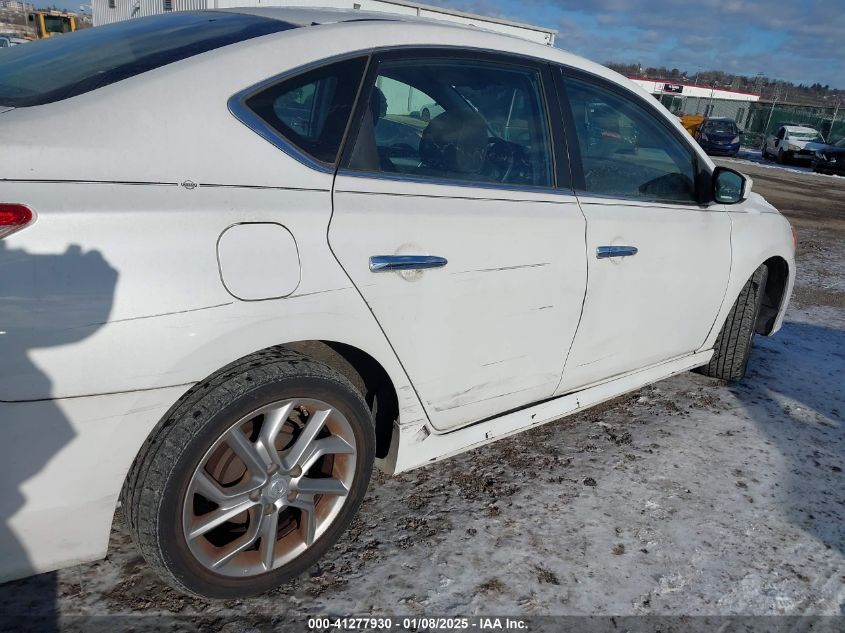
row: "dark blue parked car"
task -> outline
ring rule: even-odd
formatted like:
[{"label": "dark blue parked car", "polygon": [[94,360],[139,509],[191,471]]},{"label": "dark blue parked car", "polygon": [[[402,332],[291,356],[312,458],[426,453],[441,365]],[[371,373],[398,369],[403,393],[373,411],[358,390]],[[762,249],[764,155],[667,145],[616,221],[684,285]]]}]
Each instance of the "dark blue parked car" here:
[{"label": "dark blue parked car", "polygon": [[709,154],[716,155],[735,156],[740,148],[740,137],[742,133],[733,119],[722,117],[710,117],[704,119],[695,132],[695,137],[701,147]]}]

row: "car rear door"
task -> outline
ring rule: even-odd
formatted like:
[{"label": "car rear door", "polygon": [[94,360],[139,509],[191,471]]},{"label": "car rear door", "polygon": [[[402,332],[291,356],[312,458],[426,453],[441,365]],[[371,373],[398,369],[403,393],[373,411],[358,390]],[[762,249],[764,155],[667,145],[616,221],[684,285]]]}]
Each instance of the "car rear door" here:
[{"label": "car rear door", "polygon": [[698,205],[698,159],[689,139],[656,111],[655,106],[620,86],[584,73],[566,70],[559,78],[576,194],[587,221],[588,287],[581,323],[571,349],[558,393],[574,390],[610,377],[692,353],[703,344],[719,311],[727,286],[731,263],[730,220],[722,205]]},{"label": "car rear door", "polygon": [[[436,430],[449,430],[549,397],[556,389],[579,318],[586,286],[585,221],[569,185],[565,156],[553,154],[553,135],[561,121],[549,116],[549,99],[556,99],[548,66],[502,56],[427,49],[384,53],[373,58],[367,84],[359,99],[358,129],[352,131],[346,145],[344,164],[336,176],[329,239],[333,252],[370,307],[402,363]],[[428,106],[429,122],[419,113]]]}]

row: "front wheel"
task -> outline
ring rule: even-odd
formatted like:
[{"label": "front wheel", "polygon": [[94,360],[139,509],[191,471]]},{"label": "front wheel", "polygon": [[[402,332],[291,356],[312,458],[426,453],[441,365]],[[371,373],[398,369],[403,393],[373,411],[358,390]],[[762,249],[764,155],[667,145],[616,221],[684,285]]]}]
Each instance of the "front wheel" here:
[{"label": "front wheel", "polygon": [[234,599],[262,593],[301,574],[331,548],[351,522],[364,497],[374,462],[375,438],[371,415],[361,396],[346,379],[326,366],[280,347],[258,353],[234,363],[189,392],[151,436],[131,472],[123,496],[133,538],[149,564],[176,589],[207,598]]},{"label": "front wheel", "polygon": [[745,284],[731,309],[714,345],[714,353],[708,364],[698,369],[699,373],[729,381],[740,381],[745,375],[757,319],[764,294],[768,273],[767,266],[761,266]]}]

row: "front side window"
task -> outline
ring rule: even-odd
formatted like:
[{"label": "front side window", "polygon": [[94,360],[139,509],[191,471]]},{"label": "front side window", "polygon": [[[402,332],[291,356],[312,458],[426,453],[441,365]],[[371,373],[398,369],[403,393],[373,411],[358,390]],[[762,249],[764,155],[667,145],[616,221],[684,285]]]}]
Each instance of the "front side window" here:
[{"label": "front side window", "polygon": [[689,203],[696,201],[695,184],[695,163],[693,153],[663,125],[656,114],[630,97],[584,80],[567,78],[566,87],[575,127],[583,171],[586,192],[617,197],[641,198]]},{"label": "front side window", "polygon": [[356,58],[339,62],[307,72],[264,89],[245,100],[245,105],[274,130],[300,150],[325,163],[335,163],[337,155],[354,102],[366,63],[366,58]]},{"label": "front side window", "polygon": [[349,162],[349,168],[419,178],[433,178],[526,186],[551,186],[551,152],[539,73],[535,69],[476,61],[435,58],[386,61],[379,65],[376,80],[368,96],[367,106]]}]

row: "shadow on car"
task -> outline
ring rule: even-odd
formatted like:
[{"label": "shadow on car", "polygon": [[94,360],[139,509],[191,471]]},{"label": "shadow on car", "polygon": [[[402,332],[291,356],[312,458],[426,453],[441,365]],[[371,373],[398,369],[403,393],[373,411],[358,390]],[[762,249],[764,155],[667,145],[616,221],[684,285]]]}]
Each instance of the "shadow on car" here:
[{"label": "shadow on car", "polygon": [[[0,354],[4,366],[17,368],[18,373],[26,375],[32,393],[53,394],[51,379],[41,371],[33,357],[33,351],[72,344],[94,334],[96,327],[62,327],[69,313],[93,323],[105,323],[111,310],[118,274],[97,251],[84,252],[77,246],[70,246],[63,255],[35,254],[9,247],[0,240]],[[27,486],[75,437],[74,429],[55,401],[41,401],[36,420],[19,414],[32,402],[0,402],[0,417],[4,423],[0,461],[0,474],[4,487],[0,500],[0,550],[6,567],[21,576],[39,572],[31,550],[21,543],[13,521],[28,502]],[[52,572],[2,586],[0,602],[0,623],[9,630],[59,631],[57,574]],[[50,521],[49,507],[40,511],[43,521]],[[60,537],[61,525],[51,526]],[[53,499],[58,506],[62,499]]]}]

